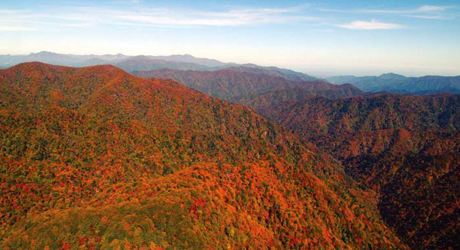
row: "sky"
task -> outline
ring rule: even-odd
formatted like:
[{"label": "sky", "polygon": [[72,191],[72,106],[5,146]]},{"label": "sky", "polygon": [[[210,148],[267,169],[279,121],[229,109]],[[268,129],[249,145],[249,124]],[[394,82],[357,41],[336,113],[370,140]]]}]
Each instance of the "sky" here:
[{"label": "sky", "polygon": [[76,1],[62,0],[23,1],[0,0],[0,54],[27,54],[42,51],[71,54],[103,54],[154,55],[189,54],[199,57],[213,58],[226,62],[247,63],[288,68],[321,77],[336,75],[375,75],[392,72],[410,76],[433,75],[460,75],[460,0],[387,0],[301,1],[295,0],[273,1],[269,0],[237,1],[193,1],[171,0],[167,1],[127,0]]}]

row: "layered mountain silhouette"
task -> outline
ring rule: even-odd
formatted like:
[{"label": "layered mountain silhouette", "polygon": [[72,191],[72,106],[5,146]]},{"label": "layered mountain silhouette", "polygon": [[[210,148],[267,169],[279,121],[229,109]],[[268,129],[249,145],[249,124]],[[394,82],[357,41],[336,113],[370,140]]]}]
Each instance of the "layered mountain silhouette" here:
[{"label": "layered mountain silhouette", "polygon": [[185,70],[204,70],[211,71],[226,68],[247,72],[267,74],[283,77],[292,80],[313,80],[317,78],[305,74],[286,69],[274,67],[265,67],[252,64],[247,64],[225,63],[214,59],[198,58],[188,54],[182,55],[158,56],[129,56],[121,54],[111,55],[81,55],[61,54],[45,51],[37,53],[32,53],[28,55],[0,55],[0,67],[7,67],[26,62],[32,62],[36,61],[50,64],[80,67],[110,64],[121,68],[129,72],[134,71],[142,71],[160,69]]},{"label": "layered mountain silhouette", "polygon": [[340,163],[284,129],[244,107],[216,99],[171,80],[147,79],[133,76],[114,66],[99,66],[75,68],[35,63],[25,63],[0,71],[0,133],[1,157],[0,187],[2,195],[0,201],[0,246],[4,249],[150,248],[155,249],[320,249],[406,249],[382,220],[377,210],[376,193],[362,189],[345,174]]},{"label": "layered mountain silhouette", "polygon": [[263,67],[253,64],[244,64],[239,66],[229,67],[229,69],[237,71],[252,73],[259,74],[264,74],[272,76],[275,76],[287,79],[287,80],[300,81],[312,81],[317,80],[317,78],[309,75],[290,70],[276,67]]},{"label": "layered mountain silhouette", "polygon": [[366,187],[373,189],[380,194],[379,209],[386,222],[414,249],[456,249],[460,247],[458,232],[460,217],[460,210],[458,192],[460,185],[460,99],[460,95],[442,95],[426,96],[388,95],[349,98],[333,100],[322,97],[308,97],[301,101],[288,101],[280,104],[277,96],[273,96],[274,100],[270,101],[269,95],[264,103],[256,98],[248,103],[257,111],[267,117],[296,131],[300,136],[316,145],[323,151],[332,154],[344,164],[347,173]]},{"label": "layered mountain silhouette", "polygon": [[295,102],[302,101],[310,97],[317,96],[321,96],[330,99],[335,99],[359,96],[370,96],[379,95],[383,93],[370,93],[364,92],[349,84],[335,85],[328,84],[322,81],[314,81],[312,82],[306,82],[300,86],[297,87],[270,91],[259,94],[247,95],[240,96],[229,99],[233,102],[255,109],[260,113],[264,113],[261,109],[269,109],[278,105],[285,105],[285,102]]},{"label": "layered mountain silhouette", "polygon": [[375,92],[384,91],[403,94],[412,94],[423,95],[441,93],[447,93],[460,94],[460,76],[450,77],[438,76],[406,77],[391,73],[378,76],[367,76],[363,77],[347,76],[340,76],[328,78],[326,79],[329,81],[336,84],[341,84],[350,83],[364,91],[370,91]]},{"label": "layered mountain silhouette", "polygon": [[[121,61],[112,64],[123,69],[130,72],[135,71],[144,70],[165,69],[188,70],[205,70],[209,68],[206,66],[190,62],[176,61],[172,61],[144,56],[137,56]],[[94,65],[107,64],[107,62],[103,62]]]},{"label": "layered mountain silhouette", "polygon": [[251,68],[230,68],[214,71],[185,71],[164,69],[148,71],[136,71],[132,73],[142,77],[151,78],[172,79],[192,88],[203,92],[211,96],[244,104],[247,99],[251,99],[255,96],[266,94],[274,91],[283,92],[287,91],[289,92],[294,91],[293,95],[309,96],[320,95],[332,98],[347,97],[362,95],[365,93],[350,84],[344,85],[336,85],[320,80],[309,80],[297,78],[293,76],[297,80],[290,80],[288,76],[268,72]]},{"label": "layered mountain silhouette", "polygon": [[28,55],[0,55],[0,65],[7,67],[26,62],[35,62],[35,61],[58,65],[81,66],[92,65],[92,62],[107,64],[111,62],[118,62],[129,58],[130,57],[121,54],[111,55],[80,55],[62,54],[46,51],[42,51],[37,53],[32,53]]},{"label": "layered mountain silhouette", "polygon": [[[0,68],[6,68],[20,63],[37,61],[51,64],[77,67],[81,67],[110,64],[123,69],[129,72],[140,71],[148,71],[164,69],[174,70],[213,71],[225,69],[242,72],[275,76],[293,81],[314,81],[319,79],[310,75],[286,69],[275,67],[266,67],[253,64],[247,64],[225,63],[214,59],[202,58],[198,58],[188,54],[182,55],[158,56],[138,55],[140,56],[129,56],[121,54],[111,55],[82,55],[62,54],[45,51],[37,53],[32,53],[28,55],[0,55]],[[447,93],[460,94],[460,76],[453,77],[435,76],[413,77],[407,77],[392,73],[388,73],[378,76],[366,76],[362,77],[350,76],[338,76],[326,78],[330,83],[341,85],[349,83],[366,92],[387,92],[403,94],[409,94],[424,95],[442,93]]]}]

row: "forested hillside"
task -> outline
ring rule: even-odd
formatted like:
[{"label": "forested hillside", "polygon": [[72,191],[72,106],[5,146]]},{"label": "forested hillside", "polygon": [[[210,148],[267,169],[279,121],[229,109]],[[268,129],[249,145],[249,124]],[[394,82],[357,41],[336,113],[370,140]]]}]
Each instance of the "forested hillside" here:
[{"label": "forested hillside", "polygon": [[415,249],[455,249],[459,247],[458,231],[460,218],[460,208],[458,195],[460,174],[460,95],[416,96],[394,95],[383,95],[372,97],[361,97],[332,100],[321,97],[312,97],[300,102],[286,102],[281,105],[259,105],[254,108],[271,119],[287,126],[309,141],[315,144],[324,151],[332,154],[344,164],[347,173],[366,187],[371,188],[380,194],[379,210],[386,221],[395,231]]},{"label": "forested hillside", "polygon": [[245,104],[247,100],[257,96],[272,93],[296,92],[300,90],[303,96],[312,95],[320,95],[332,98],[358,96],[365,93],[352,85],[336,85],[320,80],[301,80],[301,78],[293,78],[297,80],[290,80],[288,76],[277,73],[264,71],[256,68],[231,68],[214,71],[185,71],[164,69],[148,71],[137,71],[133,73],[141,77],[167,79],[172,79],[183,84],[217,98],[234,101],[238,103]]},{"label": "forested hillside", "polygon": [[26,63],[0,71],[0,193],[0,248],[5,249],[97,249],[101,248],[142,249],[313,249],[392,249],[405,247],[383,222],[376,209],[377,203],[374,191],[364,191],[345,175],[340,164],[326,154],[320,153],[288,132],[244,107],[215,99],[170,80],[152,80],[135,77],[113,66],[98,66],[79,69],[38,63]]}]

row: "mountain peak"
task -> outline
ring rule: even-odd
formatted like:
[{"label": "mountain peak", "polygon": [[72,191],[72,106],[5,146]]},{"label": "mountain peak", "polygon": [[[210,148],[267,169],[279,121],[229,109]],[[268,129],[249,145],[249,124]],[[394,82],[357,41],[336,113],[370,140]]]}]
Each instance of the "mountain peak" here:
[{"label": "mountain peak", "polygon": [[35,61],[31,62],[21,63],[7,69],[1,70],[1,71],[9,73],[10,75],[14,75],[19,73],[19,75],[24,75],[36,81],[40,81],[45,78],[54,79],[56,75],[61,75],[72,74],[77,73],[83,75],[92,75],[103,76],[107,79],[116,78],[114,77],[123,78],[130,77],[137,78],[124,71],[124,70],[112,65],[100,65],[77,68],[72,67],[55,65]]},{"label": "mountain peak", "polygon": [[51,52],[49,51],[41,51],[37,53],[32,53],[29,55],[58,55],[58,53]]},{"label": "mountain peak", "polygon": [[379,77],[384,78],[406,78],[405,76],[398,74],[390,72],[391,73],[385,73],[379,76]]},{"label": "mountain peak", "polygon": [[109,64],[103,65],[87,66],[89,67],[75,68],[66,66],[47,64],[49,63],[45,63],[38,61],[31,61],[33,62],[28,62],[20,63],[10,68],[25,68],[29,69],[38,68],[42,68],[55,69],[59,68],[78,69],[96,69],[100,70],[102,69],[117,70],[121,72],[123,72],[127,74],[124,70],[115,66]]},{"label": "mountain peak", "polygon": [[[56,68],[70,68],[66,66],[61,66],[53,65],[45,63],[38,61],[31,61],[33,62],[28,62],[20,63],[16,65],[9,68],[9,69],[14,70],[16,69],[23,70],[38,70]],[[8,69],[4,69],[7,70],[9,70]]]},{"label": "mountain peak", "polygon": [[188,54],[175,54],[177,55],[172,55],[174,56],[186,58],[194,59],[197,57],[192,56],[194,55]]}]

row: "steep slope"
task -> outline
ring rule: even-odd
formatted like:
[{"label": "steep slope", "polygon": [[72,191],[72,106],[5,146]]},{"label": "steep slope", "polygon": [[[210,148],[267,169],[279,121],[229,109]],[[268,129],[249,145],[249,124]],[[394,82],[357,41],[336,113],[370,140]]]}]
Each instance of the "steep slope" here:
[{"label": "steep slope", "polygon": [[288,81],[282,78],[269,76],[261,74],[253,74],[244,72],[240,72],[224,69],[223,70],[213,71],[189,71],[167,70],[159,70],[134,72],[134,74],[142,77],[168,79],[172,79],[192,88],[203,92],[214,97],[225,99],[250,93],[259,93],[277,89],[291,88],[299,85],[300,83]]},{"label": "steep slope", "polygon": [[291,102],[292,103],[302,101],[310,97],[317,96],[322,96],[331,99],[335,99],[347,97],[371,95],[370,93],[366,93],[349,84],[339,85],[328,85],[321,81],[312,81],[295,88],[276,90],[254,95],[245,95],[231,98],[230,101],[255,109],[258,113],[263,114],[266,112],[279,105],[286,105],[286,103]]},{"label": "steep slope", "polygon": [[138,71],[133,74],[143,77],[153,78],[172,79],[217,98],[236,101],[243,103],[248,99],[258,95],[273,91],[284,91],[290,89],[296,89],[300,88],[317,95],[336,96],[345,97],[359,95],[364,92],[350,85],[337,86],[323,81],[296,81],[288,80],[282,77],[275,76],[259,73],[250,73],[243,71],[231,69],[224,69],[215,71],[188,71],[166,70]]},{"label": "steep slope", "polygon": [[240,104],[247,107],[250,107],[257,111],[258,113],[264,115],[264,109],[271,110],[271,108],[281,104],[286,105],[287,102],[292,102],[292,103],[304,100],[310,97],[316,96],[315,92],[308,89],[304,89],[299,87],[284,89],[271,91],[259,94],[248,95],[238,96],[230,99],[231,102]]},{"label": "steep slope", "polygon": [[289,127],[322,149],[332,154],[342,161],[348,173],[360,182],[381,194],[379,208],[383,217],[390,226],[415,249],[456,249],[460,246],[458,238],[460,207],[458,194],[460,174],[460,96],[447,95],[429,96],[412,96],[384,95],[375,97],[332,100],[319,97],[310,98],[302,102],[289,103],[258,110],[265,115]]},{"label": "steep slope", "polygon": [[152,80],[134,77],[113,66],[98,66],[78,69],[35,63],[27,63],[0,71],[0,124],[1,128],[0,207],[0,247],[4,249],[136,248],[209,249],[273,248],[277,249],[340,248],[345,249],[404,248],[378,216],[373,192],[364,192],[345,176],[337,162],[308,148],[289,133],[245,108],[212,98],[170,80]]},{"label": "steep slope", "polygon": [[423,95],[441,93],[447,93],[460,94],[460,76],[453,77],[435,76],[411,77],[406,77],[399,75],[390,73],[388,74],[384,74],[380,76],[367,76],[363,77],[345,76],[340,76],[328,78],[327,80],[333,83],[338,84],[350,83],[362,90],[376,92],[383,91],[406,94],[418,94]]}]

